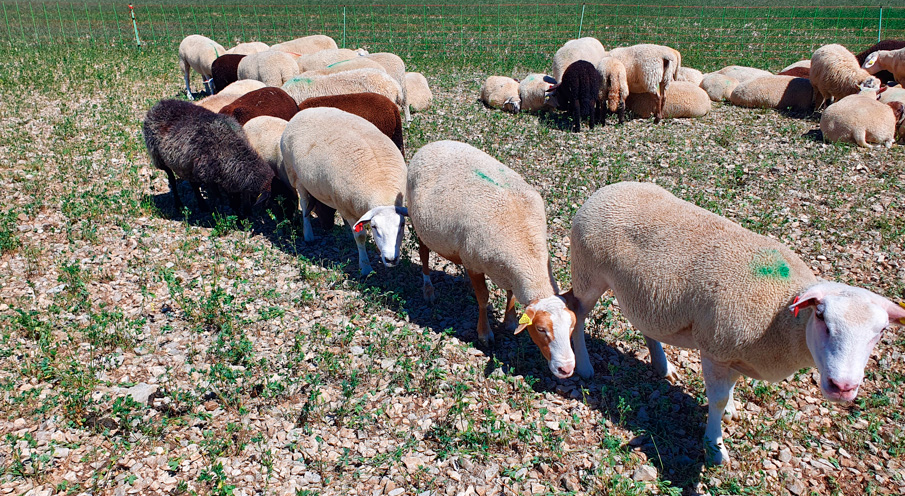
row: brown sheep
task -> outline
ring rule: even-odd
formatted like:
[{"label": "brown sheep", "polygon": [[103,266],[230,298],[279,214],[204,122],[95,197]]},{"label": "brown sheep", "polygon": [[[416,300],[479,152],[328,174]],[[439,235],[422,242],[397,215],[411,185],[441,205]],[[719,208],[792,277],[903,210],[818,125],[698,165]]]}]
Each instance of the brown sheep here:
[{"label": "brown sheep", "polygon": [[360,116],[373,124],[384,134],[392,140],[399,150],[404,156],[404,149],[401,118],[396,104],[387,97],[374,93],[365,92],[340,95],[313,97],[302,101],[298,106],[299,110],[318,107],[333,107]]},{"label": "brown sheep", "polygon": [[221,109],[219,113],[234,117],[241,125],[258,116],[271,116],[280,118],[289,121],[299,110],[294,100],[283,89],[272,87],[265,87],[243,95]]}]

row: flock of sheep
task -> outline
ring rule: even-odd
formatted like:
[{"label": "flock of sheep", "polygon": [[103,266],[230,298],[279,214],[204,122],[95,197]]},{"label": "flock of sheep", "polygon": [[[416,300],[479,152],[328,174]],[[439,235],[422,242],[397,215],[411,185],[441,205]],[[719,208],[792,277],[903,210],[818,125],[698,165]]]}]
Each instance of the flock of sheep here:
[{"label": "flock of sheep", "polygon": [[794,63],[776,74],[752,67],[729,66],[708,74],[681,65],[681,54],[670,47],[646,44],[617,48],[607,52],[599,40],[587,37],[568,41],[554,54],[552,76],[531,73],[521,82],[510,77],[490,76],[482,87],[481,100],[488,106],[513,112],[558,109],[570,112],[573,130],[577,132],[584,117],[588,117],[591,129],[597,121],[604,125],[607,113],[618,113],[620,124],[627,109],[640,118],[655,117],[655,121],[665,118],[702,117],[711,110],[711,101],[728,101],[735,105],[752,108],[792,109],[798,111],[818,110],[833,101],[821,115],[820,127],[825,140],[851,142],[863,147],[879,144],[890,147],[896,139],[905,137],[905,91],[901,86],[905,81],[905,41],[885,40],[856,55],[837,43],[816,49],[811,58]]},{"label": "flock of sheep", "polygon": [[[660,343],[700,350],[709,408],[705,439],[709,462],[728,463],[721,421],[736,414],[731,392],[740,375],[776,382],[804,367],[817,366],[824,395],[832,401],[851,401],[857,394],[870,353],[887,326],[905,322],[905,309],[868,290],[821,280],[786,246],[676,197],[654,184],[626,182],[600,188],[576,213],[571,230],[572,290],[561,292],[551,270],[544,199],[520,175],[481,150],[457,141],[437,141],[421,147],[406,165],[402,151],[401,114],[430,104],[425,78],[408,74],[399,56],[339,49],[327,36],[312,36],[277,45],[243,44],[228,51],[207,38],[192,35],[179,48],[190,99],[189,70],[200,71],[213,95],[196,103],[163,99],[148,112],[143,129],[152,163],[167,173],[177,209],[181,207],[175,177],[190,181],[200,208],[207,208],[200,189],[229,198],[235,210],[247,214],[253,204],[264,202],[276,192],[298,202],[306,241],[314,240],[310,213],[330,227],[337,210],[353,232],[363,276],[373,271],[365,247],[368,224],[383,263],[391,268],[399,259],[408,217],[418,239],[425,301],[435,299],[429,260],[431,251],[466,268],[479,304],[478,339],[492,346],[486,276],[507,293],[504,326],[517,334],[526,329],[557,377],[592,377],[593,369],[585,344],[584,322],[602,294],[611,288],[628,320],[645,335],[655,371],[669,379],[677,374]],[[585,38],[568,42],[554,57],[553,77],[535,73],[520,83],[490,78],[481,94],[488,104],[535,110],[551,104],[571,111],[577,128],[581,117],[616,112],[639,105],[659,118],[670,117],[687,101],[675,95],[700,92],[708,102],[716,80],[726,84],[719,98],[756,98],[760,105],[780,106],[789,89],[806,91],[795,76],[746,77],[750,69],[728,68],[706,76],[682,70],[680,53],[668,47],[641,45],[605,52],[598,41]],[[839,99],[824,115],[853,98],[876,99],[858,94],[860,88],[879,88],[848,52],[831,45],[818,50],[810,64],[814,94]],[[869,68],[886,67],[898,52],[880,52]],[[674,82],[677,75],[700,82]],[[519,317],[516,301],[525,307]]]}]

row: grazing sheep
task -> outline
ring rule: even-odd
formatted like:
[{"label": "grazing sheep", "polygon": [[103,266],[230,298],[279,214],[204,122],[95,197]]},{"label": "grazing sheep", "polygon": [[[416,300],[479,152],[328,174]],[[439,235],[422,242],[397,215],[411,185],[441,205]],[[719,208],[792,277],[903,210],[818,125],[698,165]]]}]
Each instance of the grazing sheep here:
[{"label": "grazing sheep", "polygon": [[808,79],[789,76],[769,75],[740,83],[733,91],[730,96],[730,102],[738,106],[753,108],[764,108],[804,110],[810,109],[813,101],[813,91],[811,83]]},{"label": "grazing sheep", "polygon": [[367,54],[366,50],[339,49],[336,48],[332,49],[327,49],[299,56],[296,60],[300,73],[315,70],[321,70],[332,64],[356,58]]},{"label": "grazing sheep", "polygon": [[224,107],[232,103],[240,97],[250,92],[266,87],[262,82],[256,80],[244,79],[230,84],[225,88],[214,95],[205,98],[195,103],[196,104],[213,112],[219,112]]},{"label": "grazing sheep", "polygon": [[365,248],[366,232],[362,227],[369,222],[384,265],[391,267],[398,261],[405,228],[404,216],[408,214],[403,206],[406,180],[406,166],[403,156],[391,141],[372,124],[363,118],[335,108],[323,107],[302,110],[290,121],[283,135],[281,149],[288,179],[298,194],[300,208],[304,214],[304,239],[311,242],[313,238],[309,217],[311,196],[329,207],[336,209],[352,229],[358,251],[361,274],[366,275],[372,271]]},{"label": "grazing sheep", "polygon": [[191,184],[200,208],[208,209],[200,193],[200,186],[210,187],[228,195],[233,209],[240,214],[246,214],[252,203],[265,201],[269,196],[274,173],[249,144],[241,127],[233,118],[211,112],[199,106],[179,100],[161,100],[147,113],[143,126],[145,141],[153,165],[166,172],[177,210],[182,210],[182,204],[177,193],[176,176],[185,179]]},{"label": "grazing sheep", "polygon": [[547,103],[560,110],[571,111],[573,123],[572,132],[579,132],[582,117],[589,116],[589,128],[593,129],[598,111],[601,82],[601,76],[594,65],[584,60],[579,60],[570,65],[563,74],[562,80],[549,90]]},{"label": "grazing sheep", "polygon": [[239,64],[237,73],[240,79],[254,79],[264,82],[267,86],[278,87],[299,74],[298,67],[294,58],[285,52],[274,50],[269,50],[246,56]]},{"label": "grazing sheep", "polygon": [[774,75],[768,71],[750,67],[731,65],[723,68],[715,73],[727,76],[736,80],[740,83],[753,79],[766,76]]},{"label": "grazing sheep", "polygon": [[701,71],[692,68],[686,67],[679,67],[676,76],[676,81],[683,81],[692,83],[696,86],[700,85],[704,77]]},{"label": "grazing sheep", "polygon": [[211,66],[212,78],[212,90],[215,95],[232,83],[238,81],[238,66],[240,62],[245,56],[240,54],[227,54],[215,59]]},{"label": "grazing sheep", "polygon": [[280,118],[289,121],[299,110],[298,106],[292,97],[280,88],[266,87],[245,94],[221,109],[219,113],[233,117],[242,125],[254,118],[260,116],[271,116]]},{"label": "grazing sheep", "polygon": [[406,72],[405,87],[407,101],[410,107],[416,111],[422,111],[428,109],[432,102],[432,94],[427,80],[421,73],[415,72]]},{"label": "grazing sheep", "polygon": [[871,147],[870,143],[877,143],[890,148],[895,140],[897,128],[902,124],[905,119],[903,112],[905,108],[901,102],[881,103],[871,96],[861,95],[848,95],[826,109],[821,116],[820,125],[824,140],[830,142],[850,142],[862,147]]},{"label": "grazing sheep", "polygon": [[[863,65],[870,54],[880,50],[897,50],[905,48],[905,41],[886,39],[875,44],[855,56],[860,67]],[[882,70],[872,74],[876,77],[884,84],[894,80],[893,74],[888,71]]]},{"label": "grazing sheep", "polygon": [[309,54],[324,50],[337,49],[337,44],[333,39],[325,35],[312,35],[299,38],[289,41],[277,44],[270,47],[271,49],[286,52],[297,56]]},{"label": "grazing sheep", "polygon": [[283,89],[299,103],[313,97],[368,92],[377,93],[390,99],[401,109],[402,102],[401,89],[394,79],[384,72],[371,69],[358,69],[334,74],[319,76],[298,76],[288,81],[283,85]]},{"label": "grazing sheep", "polygon": [[[663,118],[699,118],[708,114],[712,106],[711,101],[707,93],[692,82],[682,81],[676,81],[667,88],[663,106]],[[628,96],[626,106],[633,114],[641,118],[648,118],[654,114],[657,108],[658,101],[657,96],[649,93],[635,93]]]},{"label": "grazing sheep", "polygon": [[609,55],[618,59],[625,65],[630,93],[651,93],[658,96],[658,110],[655,114],[655,122],[659,122],[662,118],[663,97],[670,82],[675,80],[677,71],[681,64],[681,55],[675,50],[667,46],[648,44],[641,44],[633,46],[617,48],[611,51]]},{"label": "grazing sheep", "polygon": [[738,80],[726,75],[717,73],[709,73],[704,76],[700,86],[708,95],[712,101],[719,102],[728,100],[732,92],[739,84]]},{"label": "grazing sheep", "polygon": [[323,75],[332,74],[340,72],[358,69],[374,69],[385,72],[387,71],[382,65],[375,61],[360,56],[349,59],[340,61],[329,65],[322,69],[306,71],[300,75]]},{"label": "grazing sheep", "polygon": [[386,52],[380,52],[376,53],[363,55],[363,57],[380,64],[385,70],[399,85],[402,90],[401,101],[402,108],[405,115],[406,122],[411,121],[411,117],[405,88],[405,79],[406,69],[404,61],[398,56],[392,53]]},{"label": "grazing sheep", "polygon": [[[508,293],[504,325],[515,329],[516,334],[527,328],[532,339],[539,347],[553,375],[563,378],[571,376],[575,367],[575,356],[569,344],[575,317],[568,307],[568,300],[559,294],[549,260],[544,202],[539,193],[516,173],[484,152],[464,143],[452,141],[439,141],[423,146],[410,161],[406,194],[411,222],[419,240],[419,252],[422,265],[424,298],[430,302],[434,300],[434,289],[430,279],[429,257],[431,251],[467,269],[479,305],[478,340],[486,346],[494,341],[487,314],[489,296],[484,275]],[[516,322],[515,300],[527,306],[522,319]]]},{"label": "grazing sheep", "polygon": [[519,81],[510,77],[500,76],[489,76],[482,86],[480,93],[480,100],[487,106],[491,108],[500,109],[513,113],[517,113],[520,111],[521,101],[519,95]]},{"label": "grazing sheep", "polygon": [[870,53],[861,67],[872,74],[876,74],[882,71],[888,72],[892,75],[894,80],[900,84],[905,84],[905,48],[897,50],[881,50]]},{"label": "grazing sheep", "polygon": [[601,77],[601,81],[598,99],[598,119],[602,125],[606,124],[606,113],[618,113],[619,124],[624,122],[626,103],[629,93],[626,70],[624,64],[618,59],[611,57],[603,57],[596,68]]},{"label": "grazing sheep", "polygon": [[562,47],[558,49],[553,58],[553,64],[551,73],[556,82],[561,82],[565,70],[573,63],[579,60],[585,60],[596,66],[607,53],[600,41],[592,37],[586,37],[567,41]]},{"label": "grazing sheep", "polygon": [[519,82],[519,89],[520,111],[536,111],[549,108],[546,102],[546,93],[554,86],[556,82],[551,76],[537,73],[529,74]]},{"label": "grazing sheep", "polygon": [[865,289],[818,280],[803,261],[779,241],[753,233],[735,223],[678,198],[653,183],[622,182],[599,189],[575,214],[571,234],[573,296],[576,306],[575,348],[579,375],[590,376],[593,372],[583,342],[585,320],[602,294],[611,288],[622,313],[645,337],[656,373],[674,379],[677,372],[664,353],[661,343],[700,350],[709,411],[704,442],[709,462],[730,463],[723,441],[721,418],[736,416],[732,393],[736,380],[743,375],[760,380],[779,381],[806,367],[817,366],[823,396],[832,401],[852,401],[857,394],[870,353],[886,326],[905,317],[905,309]]},{"label": "grazing sheep", "polygon": [[308,108],[329,107],[337,108],[361,117],[375,125],[381,132],[391,139],[404,156],[404,151],[402,122],[398,108],[393,101],[382,95],[369,92],[317,97],[309,98],[298,104],[298,110],[304,110]]},{"label": "grazing sheep", "polygon": [[261,52],[271,49],[266,43],[260,42],[248,42],[246,43],[241,43],[228,50],[226,53],[229,54],[249,55]]},{"label": "grazing sheep", "polygon": [[810,81],[814,89],[815,109],[819,110],[827,100],[837,99],[860,92],[862,88],[880,88],[879,80],[860,68],[854,55],[841,45],[833,44],[820,47],[813,54],[811,60]]},{"label": "grazing sheep", "polygon": [[178,51],[180,66],[184,75],[187,99],[193,100],[190,84],[190,73],[193,69],[201,75],[206,87],[208,85],[207,80],[211,79],[211,66],[214,60],[220,56],[225,54],[226,50],[220,45],[207,37],[200,35],[189,35],[181,41]]}]

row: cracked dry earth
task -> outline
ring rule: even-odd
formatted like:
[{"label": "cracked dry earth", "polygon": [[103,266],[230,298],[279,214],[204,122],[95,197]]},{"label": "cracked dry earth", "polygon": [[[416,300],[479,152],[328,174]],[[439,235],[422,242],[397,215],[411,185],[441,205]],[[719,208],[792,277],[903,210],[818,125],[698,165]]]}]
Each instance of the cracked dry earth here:
[{"label": "cracked dry earth", "polygon": [[[26,89],[3,84],[0,108],[0,159],[3,250],[0,259],[0,410],[0,494],[390,494],[902,494],[905,490],[902,405],[904,374],[902,329],[886,333],[872,355],[859,399],[847,406],[822,399],[813,369],[776,385],[746,379],[735,389],[741,419],[726,426],[732,467],[704,467],[701,439],[707,406],[697,352],[666,347],[681,376],[673,385],[653,375],[642,337],[622,317],[617,303],[605,296],[589,321],[589,349],[597,374],[590,380],[554,380],[531,340],[499,330],[494,350],[474,347],[477,307],[462,268],[434,259],[431,266],[439,303],[428,308],[420,296],[420,267],[410,235],[407,260],[360,280],[349,230],[338,224],[307,246],[298,229],[265,212],[242,226],[223,205],[218,213],[175,213],[165,176],[150,165],[140,133],[141,118],[157,99],[178,95],[180,83],[168,52],[124,53],[115,63],[95,53],[73,54],[68,68],[26,53],[12,53],[11,75],[38,81]],[[601,184],[624,179],[654,181],[684,198],[788,244],[819,276],[859,285],[901,301],[905,294],[902,148],[862,150],[818,141],[816,117],[715,105],[711,114],[699,120],[642,121],[571,134],[559,117],[505,114],[484,108],[475,100],[484,72],[419,66],[434,88],[434,105],[406,128],[408,157],[424,144],[438,139],[466,140],[523,174],[547,200],[550,247],[558,280],[568,288],[569,222],[580,204]],[[40,85],[37,70],[59,73],[57,85]],[[502,292],[493,291],[497,317],[501,317]]]}]

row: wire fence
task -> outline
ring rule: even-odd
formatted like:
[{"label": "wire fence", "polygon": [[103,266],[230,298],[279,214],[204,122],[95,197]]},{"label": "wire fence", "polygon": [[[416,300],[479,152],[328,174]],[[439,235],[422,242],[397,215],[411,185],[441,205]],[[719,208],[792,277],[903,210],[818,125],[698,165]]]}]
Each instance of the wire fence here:
[{"label": "wire fence", "polygon": [[136,36],[143,45],[173,45],[189,34],[205,34],[227,47],[247,40],[275,43],[314,33],[330,35],[343,47],[363,47],[373,51],[393,51],[407,60],[467,64],[492,62],[510,66],[545,67],[563,41],[581,36],[596,36],[607,48],[645,42],[669,45],[683,52],[683,64],[707,70],[733,63],[773,68],[808,56],[819,46],[838,42],[857,52],[881,39],[905,39],[905,7],[850,7],[690,6],[559,3],[376,5],[335,6],[301,2],[290,5],[213,5],[135,4],[135,24],[128,5],[29,1],[1,2],[3,18],[0,34],[8,45],[73,43],[136,44]]}]

